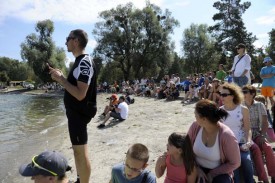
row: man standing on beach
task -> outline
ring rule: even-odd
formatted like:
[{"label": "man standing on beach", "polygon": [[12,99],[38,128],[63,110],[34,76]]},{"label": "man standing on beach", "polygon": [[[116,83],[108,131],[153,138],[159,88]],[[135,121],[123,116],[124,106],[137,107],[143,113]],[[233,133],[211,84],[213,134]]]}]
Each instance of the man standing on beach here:
[{"label": "man standing on beach", "polygon": [[75,163],[77,171],[78,176],[76,183],[88,183],[90,177],[91,171],[91,167],[88,155],[88,148],[87,144],[88,138],[87,129],[87,125],[90,121],[95,115],[97,110],[96,103],[96,73],[95,66],[93,62],[91,57],[87,54],[85,54],[85,48],[88,41],[88,37],[87,33],[80,29],[72,30],[69,35],[66,39],[66,44],[68,52],[72,52],[75,58],[74,64],[69,73],[67,80],[63,75],[62,71],[49,67],[52,79],[56,81],[62,85],[65,89],[64,100],[64,104],[66,109],[66,113],[68,120],[68,125],[70,137],[71,142],[74,153]]},{"label": "man standing on beach", "polygon": [[261,94],[265,97],[266,101],[266,105],[268,108],[268,97],[269,99],[272,107],[274,105],[274,101],[273,96],[274,96],[275,80],[275,66],[272,65],[272,59],[269,57],[265,57],[263,63],[266,65],[261,69],[260,74],[260,76],[262,79],[263,80],[261,90]]}]

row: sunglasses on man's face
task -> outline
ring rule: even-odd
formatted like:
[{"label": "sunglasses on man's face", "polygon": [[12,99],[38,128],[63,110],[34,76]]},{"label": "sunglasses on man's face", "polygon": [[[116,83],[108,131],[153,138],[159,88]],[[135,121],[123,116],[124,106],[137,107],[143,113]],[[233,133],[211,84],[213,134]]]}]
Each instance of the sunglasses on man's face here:
[{"label": "sunglasses on man's face", "polygon": [[75,37],[69,36],[67,37],[66,38],[66,42],[69,42],[71,39],[75,39]]}]

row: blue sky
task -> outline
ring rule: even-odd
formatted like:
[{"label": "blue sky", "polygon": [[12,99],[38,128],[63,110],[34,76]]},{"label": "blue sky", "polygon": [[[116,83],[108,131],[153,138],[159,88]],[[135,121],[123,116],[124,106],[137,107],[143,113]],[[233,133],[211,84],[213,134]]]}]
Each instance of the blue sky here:
[{"label": "blue sky", "polygon": [[[104,10],[114,8],[119,4],[126,4],[130,0],[43,0],[8,0],[0,2],[0,38],[1,42],[0,47],[0,56],[4,56],[20,60],[22,60],[20,54],[20,44],[25,41],[26,36],[35,32],[35,25],[38,20],[51,19],[54,23],[55,30],[53,36],[53,38],[57,46],[62,47],[66,50],[65,43],[65,39],[71,30],[78,28],[84,29],[89,35],[89,43],[86,49],[86,53],[91,53],[96,44],[93,36],[91,33],[94,27],[94,23],[98,21],[98,13]],[[176,51],[182,56],[180,42],[182,39],[182,33],[184,29],[189,28],[191,23],[200,24],[204,23],[210,25],[214,24],[212,17],[218,11],[213,6],[214,0],[151,0],[150,2],[160,6],[163,10],[167,8],[172,12],[172,16],[180,22],[180,27],[175,29],[172,38],[176,45]],[[255,43],[256,48],[268,45],[268,34],[275,26],[275,0],[250,0],[252,6],[247,10],[243,16],[244,23],[248,31],[253,33],[259,39]],[[145,5],[145,0],[132,0],[133,4],[138,8],[143,8]],[[74,59],[71,53],[66,53],[69,62]]]}]

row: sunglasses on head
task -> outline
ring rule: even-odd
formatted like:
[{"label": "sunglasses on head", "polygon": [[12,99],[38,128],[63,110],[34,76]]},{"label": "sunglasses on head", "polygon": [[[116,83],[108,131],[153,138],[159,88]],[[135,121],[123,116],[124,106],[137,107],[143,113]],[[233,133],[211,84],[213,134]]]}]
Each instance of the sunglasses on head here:
[{"label": "sunglasses on head", "polygon": [[39,165],[35,160],[37,156],[34,156],[32,159],[32,168],[38,167],[37,168],[45,171],[52,174],[52,175],[57,176],[57,174],[56,173],[45,168]]},{"label": "sunglasses on head", "polygon": [[233,94],[221,93],[220,94],[221,97],[226,97],[230,95],[231,95]]}]

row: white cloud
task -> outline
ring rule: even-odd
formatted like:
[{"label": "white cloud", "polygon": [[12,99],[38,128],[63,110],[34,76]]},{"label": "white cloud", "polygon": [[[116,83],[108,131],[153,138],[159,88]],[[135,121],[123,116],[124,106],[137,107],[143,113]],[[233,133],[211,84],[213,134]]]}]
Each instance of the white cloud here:
[{"label": "white cloud", "polygon": [[264,34],[260,34],[256,35],[257,38],[262,39],[269,38],[269,37],[268,33],[262,33]]},{"label": "white cloud", "polygon": [[275,7],[273,8],[269,11],[267,15],[263,16],[260,17],[256,19],[257,24],[262,25],[272,25],[274,24],[275,26]]},{"label": "white cloud", "polygon": [[275,15],[271,16],[262,16],[256,19],[256,22],[261,25],[270,25],[275,24]]},{"label": "white cloud", "polygon": [[185,7],[189,5],[190,5],[190,1],[183,1],[177,2],[179,1],[174,2],[170,3],[172,2],[167,1],[165,6],[169,9],[172,9],[180,7],[183,8],[181,7]]},{"label": "white cloud", "polygon": [[256,48],[262,48],[265,44],[260,40],[256,40],[253,44]]},{"label": "white cloud", "polygon": [[[71,24],[76,23],[93,23],[97,21],[98,13],[104,10],[115,8],[119,4],[125,4],[129,2],[129,0],[19,0],[9,0],[5,1],[1,1],[0,6],[0,22],[3,22],[7,17],[11,17],[19,19],[30,22],[46,19],[50,19],[54,21],[61,21],[66,22]],[[141,8],[145,6],[145,0],[133,0],[131,1],[137,8]],[[151,0],[151,3],[161,6],[164,0]]]},{"label": "white cloud", "polygon": [[96,47],[97,43],[94,39],[90,39],[88,42],[87,48],[88,46],[89,48],[94,49]]}]

